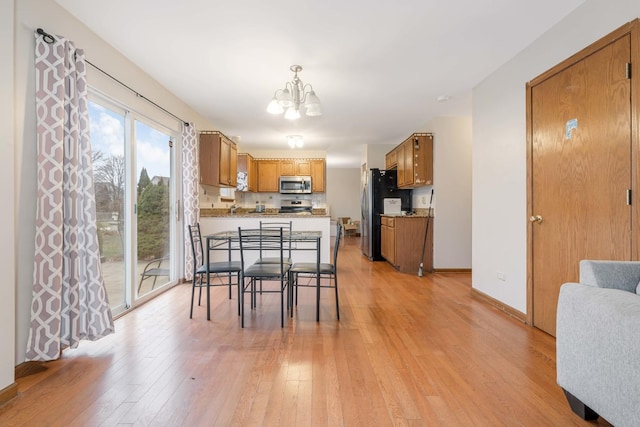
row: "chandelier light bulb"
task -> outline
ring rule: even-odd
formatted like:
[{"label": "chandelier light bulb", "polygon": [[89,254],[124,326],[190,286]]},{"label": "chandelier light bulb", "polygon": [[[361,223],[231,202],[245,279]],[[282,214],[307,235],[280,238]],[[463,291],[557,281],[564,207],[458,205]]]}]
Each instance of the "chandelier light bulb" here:
[{"label": "chandelier light bulb", "polygon": [[300,118],[300,112],[292,106],[293,107],[290,107],[286,110],[284,118],[288,120],[295,120]]},{"label": "chandelier light bulb", "polygon": [[267,111],[271,114],[282,114],[284,111],[284,109],[278,101],[276,97],[274,96],[273,100],[268,104]]}]

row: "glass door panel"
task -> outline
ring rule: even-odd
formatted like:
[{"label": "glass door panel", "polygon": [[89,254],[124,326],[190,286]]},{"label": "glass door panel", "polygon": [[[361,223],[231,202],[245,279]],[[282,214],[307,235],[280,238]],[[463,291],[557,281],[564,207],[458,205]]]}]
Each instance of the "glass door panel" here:
[{"label": "glass door panel", "polygon": [[125,165],[125,113],[115,108],[111,109],[90,101],[89,106],[90,124],[96,206],[98,237],[102,270],[109,301],[114,314],[121,312],[130,305],[127,300],[126,273],[125,261],[126,247],[125,227],[127,218],[124,213],[124,205],[126,174]]},{"label": "glass door panel", "polygon": [[135,134],[137,186],[136,204],[137,220],[137,259],[136,268],[137,274],[136,295],[140,297],[169,283],[173,278],[172,265],[173,267],[172,232],[174,228],[172,219],[173,193],[172,164],[172,136],[144,122],[135,120]]}]

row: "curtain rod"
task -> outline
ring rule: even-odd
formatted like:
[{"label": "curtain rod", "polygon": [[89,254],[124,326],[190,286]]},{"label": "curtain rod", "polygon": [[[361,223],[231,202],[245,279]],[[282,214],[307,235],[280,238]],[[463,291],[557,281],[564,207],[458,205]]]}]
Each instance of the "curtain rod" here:
[{"label": "curtain rod", "polygon": [[[85,58],[86,63],[90,65],[94,68],[132,92],[139,98],[143,99],[149,103],[180,121],[186,126],[191,126],[188,122],[180,118],[156,103],[138,92],[129,86],[110,74],[94,64]],[[55,37],[47,33],[41,28],[37,28],[37,33],[43,36],[43,39],[46,43],[51,44],[55,42]]]}]

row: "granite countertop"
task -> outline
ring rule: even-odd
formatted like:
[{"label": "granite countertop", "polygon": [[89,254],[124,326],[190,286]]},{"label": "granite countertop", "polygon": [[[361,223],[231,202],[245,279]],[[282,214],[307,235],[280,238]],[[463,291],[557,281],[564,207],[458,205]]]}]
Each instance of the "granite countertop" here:
[{"label": "granite countertop", "polygon": [[327,215],[325,209],[314,209],[314,214],[306,213],[280,213],[278,209],[266,209],[266,211],[262,213],[258,213],[251,209],[247,209],[239,208],[235,214],[230,214],[229,209],[221,208],[200,208],[200,217],[203,218],[209,217],[214,218],[254,218],[267,217],[271,218],[275,217],[282,218],[316,218],[331,217]]},{"label": "granite countertop", "polygon": [[[405,218],[424,218],[428,216],[427,214],[427,210],[425,208],[424,212],[417,212],[413,214],[409,215],[397,214],[379,214],[382,216],[391,217],[398,218],[396,217]],[[433,218],[435,217],[435,212],[432,212],[430,216]]]}]

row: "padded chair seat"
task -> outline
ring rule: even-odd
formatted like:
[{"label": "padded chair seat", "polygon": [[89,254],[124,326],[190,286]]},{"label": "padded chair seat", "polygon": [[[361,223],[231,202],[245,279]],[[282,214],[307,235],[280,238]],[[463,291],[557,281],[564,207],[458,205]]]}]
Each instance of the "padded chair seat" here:
[{"label": "padded chair seat", "polygon": [[[293,273],[317,273],[317,263],[295,263],[289,271]],[[335,268],[333,264],[327,263],[321,263],[319,267],[320,274],[335,274]]]},{"label": "padded chair seat", "polygon": [[[245,277],[278,277],[282,276],[283,272],[279,263],[277,264],[254,264],[245,269],[244,274]],[[286,274],[289,268],[286,264],[284,267],[284,274]]]},{"label": "padded chair seat", "polygon": [[[214,262],[210,263],[208,271],[211,273],[241,272],[242,270],[241,261],[223,261],[221,262]],[[196,270],[196,274],[206,274],[207,270],[206,266],[202,265]]]}]

